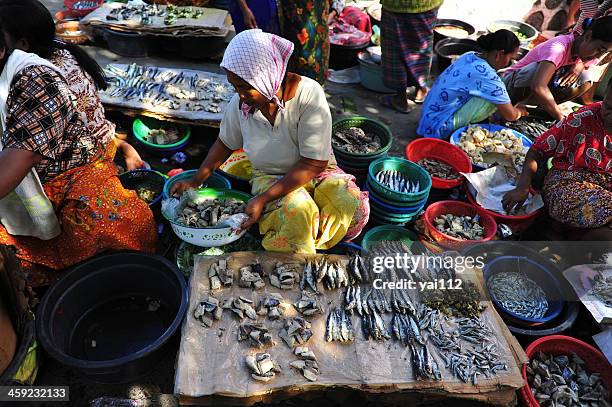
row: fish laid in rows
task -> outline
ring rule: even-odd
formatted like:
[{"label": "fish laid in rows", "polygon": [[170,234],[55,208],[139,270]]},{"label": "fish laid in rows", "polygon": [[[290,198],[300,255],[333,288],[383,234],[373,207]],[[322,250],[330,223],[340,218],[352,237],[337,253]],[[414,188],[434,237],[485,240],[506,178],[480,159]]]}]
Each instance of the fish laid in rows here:
[{"label": "fish laid in rows", "polygon": [[492,298],[496,300],[504,309],[522,317],[535,319],[541,318],[547,313],[549,306],[545,292],[539,285],[525,274],[521,272],[511,271],[497,272],[487,280],[487,285]]},{"label": "fish laid in rows", "polygon": [[365,282],[370,282],[372,279],[371,274],[366,263],[365,259],[357,252],[353,252],[350,256],[348,264],[349,281],[351,284],[355,284]]},{"label": "fish laid in rows", "polygon": [[403,193],[416,193],[420,191],[420,181],[418,180],[414,181],[400,172],[396,170],[383,170],[376,173],[375,178],[379,183],[388,188],[396,192]]},{"label": "fish laid in rows", "polygon": [[411,360],[413,371],[417,380],[433,380],[437,381],[441,380],[441,373],[437,364],[431,355],[426,345],[421,345],[410,342],[409,346],[411,350]]},{"label": "fish laid in rows", "polygon": [[340,262],[330,262],[326,257],[321,260],[317,259],[307,261],[302,271],[302,277],[300,281],[300,287],[302,290],[311,289],[313,292],[318,293],[318,284],[322,284],[326,290],[332,290],[342,288],[348,286],[349,282],[349,275],[347,271]]},{"label": "fish laid in rows", "polygon": [[427,171],[431,176],[447,180],[455,180],[460,178],[461,176],[453,167],[445,163],[435,159],[429,158],[425,158],[418,161],[417,164]]},{"label": "fish laid in rows", "polygon": [[231,287],[233,283],[234,272],[235,271],[228,267],[226,259],[220,259],[219,261],[214,263],[209,267],[208,274],[209,281],[211,290],[218,290],[224,287]]},{"label": "fish laid in rows", "polygon": [[221,320],[223,308],[219,306],[219,301],[215,296],[209,295],[198,304],[194,310],[193,314],[194,318],[200,322],[204,327],[210,328],[215,320]]},{"label": "fish laid in rows", "polygon": [[337,148],[353,154],[370,154],[379,151],[382,147],[382,145],[380,137],[374,134],[365,133],[363,129],[356,127],[350,127],[350,128],[336,132],[332,138],[332,144]]},{"label": "fish laid in rows", "polygon": [[238,284],[241,287],[246,288],[250,288],[256,290],[262,289],[265,285],[263,267],[258,263],[254,263],[249,265],[244,266],[239,269],[240,277]]},{"label": "fish laid in rows", "polygon": [[269,320],[275,320],[279,318],[284,315],[285,311],[285,304],[282,303],[283,299],[281,295],[277,293],[271,293],[260,299],[256,308],[257,315],[262,316],[267,316]]},{"label": "fish laid in rows", "polygon": [[337,307],[329,312],[326,324],[325,337],[326,342],[330,342],[335,341],[343,343],[352,342],[355,338],[351,317],[341,307]]},{"label": "fish laid in rows", "polygon": [[277,374],[281,373],[281,368],[276,362],[272,360],[271,355],[267,353],[256,353],[258,354],[246,356],[245,363],[251,374],[251,377],[257,381],[268,382],[274,378]]},{"label": "fish laid in rows", "polygon": [[260,348],[267,346],[275,346],[276,344],[273,339],[268,328],[264,324],[260,323],[242,323],[238,328],[238,341],[240,342],[248,340],[251,347]]},{"label": "fish laid in rows", "polygon": [[199,228],[206,227],[213,227],[236,214],[244,213],[246,207],[246,203],[232,198],[227,200],[211,199],[196,203],[190,201],[177,217],[176,222],[187,227],[195,227]]},{"label": "fish laid in rows", "polygon": [[294,354],[300,359],[290,363],[291,367],[297,370],[308,380],[312,382],[316,381],[320,373],[319,367],[314,353],[307,347],[296,347],[294,350]]},{"label": "fish laid in rows", "polygon": [[609,407],[609,392],[599,373],[589,372],[583,360],[574,353],[553,355],[537,352],[535,356],[526,367],[527,377],[532,394],[541,407],[563,406],[572,407],[586,406],[593,407]]},{"label": "fish laid in rows", "polygon": [[361,296],[361,289],[359,285],[347,287],[344,298],[344,308],[347,313],[352,314],[354,310],[359,316],[363,315],[363,304]]},{"label": "fish laid in rows", "polygon": [[388,330],[382,317],[382,312],[376,311],[385,307],[381,304],[376,304],[381,300],[371,299],[372,292],[377,290],[372,289],[372,290],[364,296],[362,303],[362,316],[361,323],[362,331],[366,340],[373,339],[378,341],[391,338]]},{"label": "fish laid in rows", "polygon": [[480,217],[478,214],[473,217],[469,216],[459,216],[451,214],[446,214],[438,217],[434,220],[435,227],[439,231],[450,236],[460,239],[471,240],[481,240],[484,236],[484,229],[480,223]]},{"label": "fish laid in rows", "polygon": [[287,318],[284,323],[283,327],[279,333],[279,337],[291,348],[296,346],[305,344],[313,335],[311,323],[300,317],[293,318]]}]

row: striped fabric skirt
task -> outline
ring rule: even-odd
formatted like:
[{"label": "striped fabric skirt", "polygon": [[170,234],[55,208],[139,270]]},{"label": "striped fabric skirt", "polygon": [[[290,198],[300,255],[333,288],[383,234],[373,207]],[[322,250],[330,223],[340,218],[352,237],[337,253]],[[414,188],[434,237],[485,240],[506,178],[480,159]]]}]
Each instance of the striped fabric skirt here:
[{"label": "striped fabric skirt", "polygon": [[381,21],[381,34],[383,81],[388,88],[399,91],[405,91],[407,87],[412,86],[426,87],[430,72],[433,53],[433,30],[437,17],[437,9],[422,13],[397,13],[386,10],[383,6]]}]

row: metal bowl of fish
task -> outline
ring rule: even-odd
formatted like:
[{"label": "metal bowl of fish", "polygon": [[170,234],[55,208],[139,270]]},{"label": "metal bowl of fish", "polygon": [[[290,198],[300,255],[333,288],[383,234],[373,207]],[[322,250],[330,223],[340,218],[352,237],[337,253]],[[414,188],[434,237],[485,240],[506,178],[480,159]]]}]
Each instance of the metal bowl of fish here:
[{"label": "metal bowl of fish", "polygon": [[422,138],[413,141],[408,144],[406,148],[406,158],[410,161],[416,163],[425,169],[430,175],[432,179],[432,188],[439,189],[451,189],[461,184],[464,179],[460,173],[472,173],[472,164],[470,159],[464,151],[446,141],[432,138]]},{"label": "metal bowl of fish", "polygon": [[396,202],[419,202],[428,197],[432,184],[431,176],[423,168],[416,164],[402,158],[392,157],[382,157],[371,163],[368,172],[368,180],[371,187],[371,191],[389,200]]},{"label": "metal bowl of fish", "polygon": [[235,220],[235,215],[247,216],[244,212],[247,201],[252,197],[245,193],[227,189],[204,188],[199,190],[188,191],[189,197],[182,197],[178,204],[169,209],[172,200],[165,200],[162,207],[162,214],[169,221],[174,232],[181,240],[199,247],[218,247],[234,242],[243,236],[247,231],[237,232],[236,225],[229,225],[228,221]]},{"label": "metal bowl of fish", "polygon": [[378,121],[365,117],[356,116],[340,120],[334,123],[332,129],[332,147],[336,158],[341,161],[349,163],[351,167],[356,168],[366,167],[372,161],[382,156],[386,155],[392,144],[392,134],[388,127]]},{"label": "metal bowl of fish", "polygon": [[544,406],[609,406],[612,387],[612,370],[608,361],[602,353],[590,345],[572,337],[561,335],[551,335],[536,340],[527,347],[526,354],[530,361],[522,367],[522,375],[526,385],[520,390],[519,395],[523,405],[531,407]]},{"label": "metal bowl of fish", "polygon": [[188,144],[191,136],[191,129],[189,125],[165,122],[152,118],[144,117],[134,119],[133,126],[133,133],[138,142],[144,147],[152,152],[157,153],[169,154],[180,150]]},{"label": "metal bowl of fish", "polygon": [[452,249],[461,249],[465,247],[469,244],[479,243],[491,240],[495,237],[497,229],[497,225],[494,219],[474,206],[467,203],[456,201],[439,201],[428,206],[424,215],[425,228],[429,235],[439,244],[444,247]]},{"label": "metal bowl of fish", "polygon": [[564,303],[561,292],[560,284],[554,272],[526,257],[514,256],[501,256],[486,264],[483,271],[488,291],[492,301],[503,318],[524,326],[533,326],[547,323],[559,316],[563,309]]}]

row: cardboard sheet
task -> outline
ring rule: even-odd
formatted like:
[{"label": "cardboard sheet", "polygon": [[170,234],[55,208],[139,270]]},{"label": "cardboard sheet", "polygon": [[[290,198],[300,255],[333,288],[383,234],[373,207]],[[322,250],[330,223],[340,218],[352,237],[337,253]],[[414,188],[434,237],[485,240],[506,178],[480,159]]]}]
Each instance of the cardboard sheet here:
[{"label": "cardboard sheet", "polygon": [[601,273],[607,276],[612,275],[612,266],[607,264],[594,264],[592,265],[581,265],[575,266],[563,271],[563,275],[572,286],[580,300],[591,314],[597,323],[612,323],[612,308],[608,307],[601,301],[591,293],[593,279],[597,273]]},{"label": "cardboard sheet", "polygon": [[[139,110],[149,112],[160,117],[171,117],[196,122],[220,122],[223,116],[225,110],[229,102],[219,102],[221,112],[217,113],[213,113],[205,111],[189,111],[185,109],[185,102],[181,102],[181,109],[174,110],[149,103],[142,102],[136,98],[128,101],[118,97],[111,97],[110,95],[116,87],[110,85],[107,90],[100,92],[100,97],[103,104],[107,105]],[[170,71],[176,73],[183,72],[189,77],[196,75],[201,79],[209,78],[220,82],[227,83],[225,75],[204,71],[199,71],[186,69],[170,68],[160,68],[160,76],[162,72]],[[127,64],[111,64],[123,69],[127,68]]]},{"label": "cardboard sheet", "polygon": [[[523,384],[518,364],[526,360],[524,354],[491,305],[481,316],[493,330],[499,354],[509,368],[488,379],[480,376],[478,386],[463,383],[448,371],[434,346],[429,344],[430,351],[440,367],[443,381],[416,381],[412,371],[410,350],[393,340],[379,342],[363,339],[360,318],[352,317],[356,340],[347,344],[324,342],[325,323],[328,309],[341,305],[344,290],[324,291],[320,296],[325,313],[311,319],[313,336],[306,345],[315,353],[321,372],[317,382],[308,382],[300,373],[289,367],[290,362],[297,359],[291,350],[277,335],[283,324],[282,320],[264,322],[277,342],[276,346],[262,350],[250,349],[247,343],[236,341],[239,321],[225,310],[221,321],[216,321],[211,329],[203,327],[193,317],[193,311],[200,300],[209,293],[208,268],[220,258],[228,258],[228,266],[238,272],[239,267],[259,261],[267,275],[277,261],[288,263],[305,259],[299,255],[241,252],[219,257],[197,257],[190,284],[189,308],[183,326],[175,383],[175,393],[182,399],[204,401],[207,397],[224,396],[243,400],[277,392],[281,393],[293,390],[315,390],[338,386],[370,392],[408,390],[423,392],[448,393],[477,398],[484,393],[520,388]],[[244,363],[245,355],[267,351],[284,371],[267,384],[252,380]],[[299,286],[290,292],[273,288],[266,277],[266,287],[258,292],[236,286],[215,292],[215,296],[221,300],[240,295],[257,300],[270,292],[281,293],[286,303],[292,303],[301,297]],[[330,259],[347,263],[347,257],[330,255]],[[284,316],[297,315],[293,307],[289,306]],[[386,323],[391,315],[385,316]],[[478,280],[481,288],[482,280]]]},{"label": "cardboard sheet", "polygon": [[[105,19],[113,9],[124,7],[122,3],[106,3],[82,19],[81,23],[85,28],[94,27],[107,28],[120,31],[127,31],[136,33],[169,36],[213,36],[224,37],[228,34],[230,26],[228,22],[228,11],[212,8],[207,8],[193,7],[194,10],[201,10],[203,13],[202,17],[195,19],[178,19],[176,24],[168,25],[164,24],[164,17],[151,17],[151,24],[143,25],[136,21],[132,20],[125,20],[115,21]],[[166,5],[158,5],[158,8],[165,9]]]}]

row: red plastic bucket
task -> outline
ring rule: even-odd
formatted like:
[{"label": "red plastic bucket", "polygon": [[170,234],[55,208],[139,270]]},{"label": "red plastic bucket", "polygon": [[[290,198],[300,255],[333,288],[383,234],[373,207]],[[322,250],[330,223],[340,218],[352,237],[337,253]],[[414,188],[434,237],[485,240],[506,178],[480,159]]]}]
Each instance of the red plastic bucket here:
[{"label": "red plastic bucket", "polygon": [[[584,361],[586,369],[590,373],[600,373],[603,382],[607,389],[612,389],[612,370],[608,361],[601,352],[586,343],[574,338],[562,335],[551,335],[539,339],[530,344],[526,350],[527,357],[531,360],[534,355],[539,351],[549,354],[558,355],[569,355],[573,352]],[[522,366],[522,375],[526,385],[519,391],[519,396],[524,406],[533,407],[538,407],[540,406],[532,394],[527,380],[526,365]]]},{"label": "red plastic bucket", "polygon": [[[539,209],[527,215],[513,215],[515,216],[501,214],[481,207],[472,195],[468,188],[465,188],[468,201],[473,205],[493,217],[498,224],[505,224],[515,233],[523,231],[530,227],[543,209]],[[535,194],[534,190],[530,189],[531,194]]]},{"label": "red plastic bucket", "polygon": [[[472,173],[472,164],[470,159],[464,151],[448,142],[439,139],[431,138],[421,138],[413,141],[406,146],[406,157],[409,161],[417,163],[420,160],[426,158],[435,159],[453,167],[457,172]],[[432,176],[432,187],[438,189],[450,189],[460,185],[464,180],[463,176],[455,180],[447,180]]]},{"label": "red plastic bucket", "polygon": [[[461,201],[439,201],[429,206],[426,210],[423,217],[426,231],[438,244],[446,248],[459,250],[469,245],[492,240],[495,236],[497,231],[497,224],[492,216],[485,213],[482,209],[470,204],[462,202]],[[471,240],[459,239],[440,232],[435,226],[435,219],[444,214],[451,214],[461,216],[471,216],[480,215],[480,223],[484,229],[484,238],[477,240]]]}]

